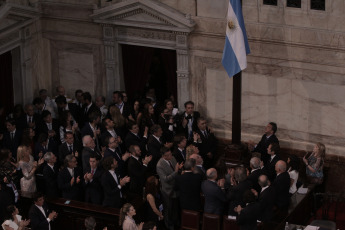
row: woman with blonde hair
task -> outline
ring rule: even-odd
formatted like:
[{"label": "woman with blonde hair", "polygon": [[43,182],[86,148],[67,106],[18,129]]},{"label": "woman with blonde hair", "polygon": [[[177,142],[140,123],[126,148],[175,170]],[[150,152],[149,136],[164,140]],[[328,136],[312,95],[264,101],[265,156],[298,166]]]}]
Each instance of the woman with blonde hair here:
[{"label": "woman with blonde hair", "polygon": [[30,194],[36,192],[36,187],[35,172],[38,166],[36,162],[31,154],[31,148],[23,145],[22,145],[18,147],[17,152],[17,160],[19,167],[22,171],[23,176],[20,180],[20,185],[22,193],[22,196],[26,197],[30,197]]},{"label": "woman with blonde hair", "polygon": [[138,225],[136,225],[135,221],[133,218],[134,215],[136,215],[136,211],[133,206],[129,203],[125,203],[120,210],[120,212],[119,225],[123,227],[121,228],[124,230],[142,230],[143,225],[144,223],[142,222]]},{"label": "woman with blonde hair", "polygon": [[186,149],[186,160],[190,158],[191,155],[195,153],[195,154],[199,154],[199,150],[198,147],[192,144],[190,144]]},{"label": "woman with blonde hair", "polygon": [[306,173],[309,183],[316,184],[322,184],[324,175],[323,174],[323,169],[326,149],[324,144],[317,142],[313,150],[309,157],[305,156],[304,155],[303,161],[306,165]]}]

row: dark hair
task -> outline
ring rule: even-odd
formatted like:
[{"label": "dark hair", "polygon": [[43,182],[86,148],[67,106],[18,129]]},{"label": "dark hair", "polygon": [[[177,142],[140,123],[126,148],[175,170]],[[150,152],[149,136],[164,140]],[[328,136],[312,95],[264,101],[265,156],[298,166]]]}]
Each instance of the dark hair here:
[{"label": "dark hair", "polygon": [[48,92],[46,89],[40,89],[39,91],[39,95],[41,95]]},{"label": "dark hair", "polygon": [[82,93],[84,92],[80,89],[77,89],[75,92],[75,97],[77,97],[77,94]]},{"label": "dark hair", "polygon": [[37,97],[33,100],[32,104],[35,105],[39,104],[37,105],[41,104],[44,104],[43,100],[39,97]]},{"label": "dark hair", "polygon": [[64,138],[66,139],[68,134],[72,135],[73,136],[74,136],[73,132],[69,131],[68,131],[64,133]]},{"label": "dark hair", "polygon": [[101,117],[101,112],[98,110],[94,110],[96,111],[92,111],[88,116],[89,122],[93,122],[95,120],[99,117]]},{"label": "dark hair", "polygon": [[147,221],[149,222],[145,222],[143,226],[142,230],[153,230],[154,227],[156,227],[156,223],[153,221]]},{"label": "dark hair", "polygon": [[192,101],[188,101],[184,103],[184,105],[185,109],[187,105],[193,105],[194,107],[194,102]]},{"label": "dark hair", "polygon": [[176,135],[174,138],[174,142],[176,146],[182,142],[182,141],[186,139],[187,138],[183,135]]},{"label": "dark hair", "polygon": [[60,104],[67,104],[67,101],[65,96],[60,95],[55,98],[55,103],[59,105]]},{"label": "dark hair", "polygon": [[9,219],[14,220],[12,214],[16,209],[16,206],[14,205],[10,205],[6,207],[6,214],[7,218],[5,219]]},{"label": "dark hair", "polygon": [[110,142],[110,138],[111,140],[112,136],[106,136],[106,138],[104,140],[104,146],[108,147],[108,146]]},{"label": "dark hair", "polygon": [[199,117],[197,120],[197,124],[199,124],[199,122],[204,121],[205,121],[207,120],[203,117]]},{"label": "dark hair", "polygon": [[98,160],[98,157],[96,153],[92,152],[89,157],[91,159],[92,158],[96,158],[94,159]]},{"label": "dark hair", "polygon": [[158,190],[158,186],[156,184],[156,178],[155,176],[151,176],[147,178],[145,186],[145,193],[146,195],[150,194],[154,196],[157,194]]},{"label": "dark hair", "polygon": [[292,154],[287,157],[290,158],[289,167],[291,167],[291,170],[296,170],[298,172],[300,168],[300,160],[296,155],[292,155]]},{"label": "dark hair", "polygon": [[133,126],[138,124],[132,121],[129,121],[127,125],[128,129],[131,130],[132,130]]},{"label": "dark hair", "polygon": [[106,98],[104,96],[100,96],[103,103],[105,103]]},{"label": "dark hair", "polygon": [[269,122],[269,123],[272,127],[273,132],[276,133],[277,129],[277,124],[274,122]]},{"label": "dark hair", "polygon": [[161,147],[160,151],[161,155],[163,155],[168,152],[171,151],[170,148],[164,146],[162,147]]},{"label": "dark hair", "polygon": [[270,144],[271,146],[271,151],[275,153],[276,154],[278,154],[280,150],[280,146],[279,143],[272,143]]},{"label": "dark hair", "polygon": [[153,124],[155,125],[152,125],[151,130],[150,130],[152,134],[155,134],[160,128],[161,130],[161,126],[157,124]]},{"label": "dark hair", "polygon": [[168,102],[171,102],[173,105],[173,101],[170,99],[166,99],[164,102],[164,109],[165,109]]},{"label": "dark hair", "polygon": [[46,118],[48,115],[51,115],[51,112],[47,110],[44,110],[41,115],[42,119]]},{"label": "dark hair", "polygon": [[0,162],[6,162],[8,159],[10,153],[12,154],[10,150],[5,148],[4,148],[0,150]]},{"label": "dark hair", "polygon": [[134,153],[135,152],[135,148],[136,146],[139,147],[138,145],[130,145],[129,147],[129,151],[130,153]]},{"label": "dark hair", "polygon": [[47,133],[41,133],[38,138],[38,141],[41,145],[44,141],[45,143],[48,139],[48,137]]},{"label": "dark hair", "polygon": [[31,128],[25,128],[23,132],[22,139],[22,145],[29,146],[32,144],[33,140],[33,138],[30,138],[30,134],[31,130],[34,130]]},{"label": "dark hair", "polygon": [[37,202],[39,198],[44,197],[43,193],[39,192],[36,192],[33,196],[33,201],[36,202]]},{"label": "dark hair", "polygon": [[117,94],[120,99],[123,100],[123,94],[119,91],[115,91],[114,90],[113,95],[116,94]]},{"label": "dark hair", "polygon": [[90,103],[92,101],[92,97],[90,93],[88,92],[84,92],[82,95],[82,96],[84,100],[88,100]]},{"label": "dark hair", "polygon": [[106,170],[110,170],[111,169],[111,165],[113,164],[114,157],[110,156],[107,157],[103,159],[103,163],[101,164],[103,164],[103,168]]},{"label": "dark hair", "polygon": [[7,120],[6,119],[6,123],[10,123],[13,127],[13,124],[15,127],[16,123],[15,119],[11,118]]},{"label": "dark hair", "polygon": [[255,202],[256,198],[254,194],[251,190],[246,190],[243,195],[243,202],[246,203],[250,203]]}]

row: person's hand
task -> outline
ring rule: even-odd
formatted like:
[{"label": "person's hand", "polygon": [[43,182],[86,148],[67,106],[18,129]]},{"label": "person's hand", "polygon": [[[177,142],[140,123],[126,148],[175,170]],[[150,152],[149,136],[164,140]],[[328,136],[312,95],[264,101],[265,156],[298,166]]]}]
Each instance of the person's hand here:
[{"label": "person's hand", "polygon": [[234,177],[231,177],[230,180],[231,185],[237,185],[237,182]]},{"label": "person's hand", "polygon": [[38,166],[42,165],[44,162],[44,158],[40,158],[38,161]]},{"label": "person's hand", "polygon": [[3,138],[3,134],[0,134],[0,140],[4,139]]},{"label": "person's hand", "polygon": [[126,176],[124,178],[120,179],[120,183],[121,187],[123,186],[129,182],[130,182],[130,177]]},{"label": "person's hand", "polygon": [[145,159],[143,160],[143,164],[148,165],[148,164],[152,159],[152,155],[148,156],[145,156]]},{"label": "person's hand", "polygon": [[220,179],[219,179],[217,183],[219,187],[224,188],[225,180],[224,178]]},{"label": "person's hand", "polygon": [[39,158],[42,158],[43,156],[43,152],[41,150],[38,155]]},{"label": "person's hand", "polygon": [[179,163],[181,164],[177,163],[175,166],[175,172],[178,172],[181,168],[182,170],[183,164],[183,162]]},{"label": "person's hand", "polygon": [[174,145],[173,144],[172,142],[168,142],[164,144],[165,147],[170,148]]},{"label": "person's hand", "polygon": [[131,153],[127,152],[122,156],[122,160],[125,161],[131,156]]},{"label": "person's hand", "polygon": [[54,220],[57,216],[58,214],[54,211],[53,211],[49,214],[48,218],[51,220]]},{"label": "person's hand", "polygon": [[27,226],[28,224],[29,226],[30,220],[23,220],[19,222],[19,227],[22,227],[23,228]]},{"label": "person's hand", "polygon": [[70,183],[72,187],[74,183],[75,182],[75,178],[73,177],[72,176]]},{"label": "person's hand", "polygon": [[33,163],[33,167],[36,168],[37,168],[37,164],[38,166],[37,161],[34,161]]},{"label": "person's hand", "polygon": [[78,151],[75,151],[74,155],[75,157],[79,157],[79,155]]},{"label": "person's hand", "polygon": [[104,227],[103,230],[107,230],[107,227]]},{"label": "person's hand", "polygon": [[240,213],[242,209],[242,208],[239,204],[238,206],[234,208],[234,211],[238,213],[239,215]]},{"label": "person's hand", "polygon": [[95,131],[96,135],[100,135],[100,133],[101,133],[99,128]]},{"label": "person's hand", "polygon": [[162,213],[161,211],[159,217],[161,221],[162,219],[163,221],[164,217]]},{"label": "person's hand", "polygon": [[117,140],[120,145],[122,142],[122,140],[120,136],[117,136]]},{"label": "person's hand", "polygon": [[261,159],[260,164],[260,168],[263,168],[264,167],[264,163]]},{"label": "person's hand", "polygon": [[133,117],[131,113],[128,117],[128,119],[135,122],[134,118]]},{"label": "person's hand", "polygon": [[76,183],[79,184],[80,182],[80,176],[78,176],[76,180]]},{"label": "person's hand", "polygon": [[145,222],[141,222],[138,226],[138,229],[141,230],[142,230],[144,223]]},{"label": "person's hand", "polygon": [[251,189],[251,192],[257,197],[258,197],[258,193],[255,189]]},{"label": "person's hand", "polygon": [[303,161],[307,166],[308,162],[308,161],[305,156],[303,157]]},{"label": "person's hand", "polygon": [[147,137],[148,135],[148,127],[146,125],[144,131],[144,136]]}]

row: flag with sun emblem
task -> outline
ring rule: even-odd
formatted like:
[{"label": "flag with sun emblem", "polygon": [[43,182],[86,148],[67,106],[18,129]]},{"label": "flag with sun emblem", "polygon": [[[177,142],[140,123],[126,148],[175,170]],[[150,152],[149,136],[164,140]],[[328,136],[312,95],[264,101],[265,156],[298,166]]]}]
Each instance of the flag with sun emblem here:
[{"label": "flag with sun emblem", "polygon": [[250,51],[246,33],[243,17],[241,4],[241,0],[229,0],[229,3],[227,16],[226,35],[225,44],[223,52],[222,63],[229,76],[232,77],[247,67],[247,60],[246,55],[250,53]]}]

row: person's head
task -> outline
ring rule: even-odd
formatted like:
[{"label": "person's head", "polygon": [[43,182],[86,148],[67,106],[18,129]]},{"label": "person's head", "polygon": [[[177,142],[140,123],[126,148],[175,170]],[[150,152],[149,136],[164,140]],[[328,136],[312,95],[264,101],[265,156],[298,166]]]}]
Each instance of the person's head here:
[{"label": "person's head", "polygon": [[165,109],[167,109],[168,111],[172,111],[173,109],[173,101],[169,99],[167,99],[164,101]]},{"label": "person's head", "polygon": [[44,102],[40,97],[36,97],[33,101],[33,102],[32,104],[37,108],[35,109],[42,110],[44,106]]},{"label": "person's head", "polygon": [[184,164],[184,166],[183,166],[186,171],[193,171],[195,167],[196,163],[196,160],[191,158],[189,159],[187,159]]},{"label": "person's head", "polygon": [[293,154],[289,155],[287,162],[289,166],[291,169],[292,170],[296,170],[298,173],[300,166],[300,159],[295,155],[291,155]]},{"label": "person's head", "polygon": [[144,105],[144,114],[146,115],[150,115],[151,117],[154,113],[154,107],[151,105],[153,104],[147,103]]},{"label": "person's head", "polygon": [[67,101],[65,96],[61,95],[59,97],[58,95],[55,99],[55,103],[56,103],[58,107],[62,109],[66,107]]},{"label": "person's head", "polygon": [[150,222],[145,222],[143,226],[142,230],[157,230],[156,223],[152,221],[148,221]]},{"label": "person's head", "polygon": [[120,210],[119,226],[120,225],[121,227],[124,221],[125,217],[126,216],[132,217],[137,214],[136,213],[136,212],[134,208],[130,203],[125,203],[127,204],[124,204]]},{"label": "person's head", "polygon": [[277,174],[282,173],[286,171],[286,163],[284,161],[280,160],[275,164],[275,170]]},{"label": "person's head", "polygon": [[3,148],[0,150],[0,162],[5,162],[10,160],[12,156],[12,153],[9,149]]},{"label": "person's head", "polygon": [[246,190],[243,195],[243,202],[246,203],[252,203],[256,201],[256,198],[253,192],[250,191],[252,190]]},{"label": "person's head", "polygon": [[46,133],[41,133],[38,137],[38,144],[39,142],[41,146],[46,146],[48,143],[48,134]]},{"label": "person's head", "polygon": [[111,118],[107,118],[103,120],[103,126],[108,130],[113,130],[115,125],[113,121],[114,120],[109,119]]},{"label": "person's head", "polygon": [[82,94],[82,103],[86,105],[90,105],[92,102],[92,97],[90,93],[89,92],[85,92],[83,93]]},{"label": "person's head", "polygon": [[190,101],[188,101],[184,103],[186,114],[191,115],[193,114],[194,110],[194,102]]},{"label": "person's head", "polygon": [[192,144],[190,144],[186,149],[186,159],[189,159],[190,156],[194,154],[199,154],[199,150],[198,147]]},{"label": "person's head", "polygon": [[44,110],[41,115],[44,122],[47,123],[52,123],[52,118],[51,114],[48,110]]},{"label": "person's head", "polygon": [[132,121],[129,121],[128,124],[128,128],[132,133],[137,134],[139,133],[139,126],[137,125],[138,124]]},{"label": "person's head", "polygon": [[140,109],[140,102],[137,100],[135,100],[133,104],[133,110],[135,111],[139,111]]},{"label": "person's head", "polygon": [[44,160],[49,164],[53,165],[55,164],[57,159],[55,155],[51,152],[48,152],[44,154]]},{"label": "person's head", "polygon": [[95,147],[95,143],[93,139],[90,135],[86,135],[82,138],[83,146],[85,147],[89,147],[87,148],[94,149]]},{"label": "person's head", "polygon": [[211,168],[206,171],[206,176],[208,180],[216,180],[218,175],[217,176],[217,172],[215,168]]},{"label": "person's head", "polygon": [[107,156],[109,157],[104,158],[103,163],[103,168],[108,171],[109,170],[114,170],[117,166],[117,162],[115,158],[111,156]]},{"label": "person's head", "polygon": [[6,127],[9,133],[10,132],[14,132],[12,131],[16,130],[16,123],[15,119],[8,119],[6,122]]},{"label": "person's head", "polygon": [[137,145],[131,145],[129,148],[129,152],[136,157],[140,157],[141,155],[141,150],[139,146]]},{"label": "person's head", "polygon": [[278,143],[272,143],[268,146],[267,151],[267,153],[272,156],[278,154],[280,150],[280,147]]},{"label": "person's head", "polygon": [[252,157],[250,160],[250,166],[252,169],[256,169],[260,168],[260,162],[261,162],[260,158],[256,157]]},{"label": "person's head", "polygon": [[114,103],[117,104],[121,104],[123,101],[123,96],[121,92],[119,91],[114,91],[113,94],[113,98],[112,98]]},{"label": "person's head", "polygon": [[29,116],[33,116],[34,114],[34,108],[32,104],[27,104],[25,107],[25,113]]},{"label": "person's head", "polygon": [[147,178],[145,185],[145,195],[150,194],[154,196],[157,194],[158,190],[158,180],[155,176],[151,176]]},{"label": "person's head", "polygon": [[89,160],[90,167],[93,169],[97,168],[99,162],[98,162],[96,154],[91,154]]},{"label": "person's head", "polygon": [[88,230],[94,230],[96,226],[96,221],[94,217],[90,216],[90,217],[85,218],[84,223],[85,229]]},{"label": "person's head", "polygon": [[323,160],[325,157],[325,152],[326,150],[325,145],[319,142],[315,144],[314,148],[313,152],[314,151],[317,156],[322,158]]},{"label": "person's head", "polygon": [[29,156],[31,153],[31,148],[24,145],[20,145],[17,149],[17,162],[18,162],[24,158],[25,157]]},{"label": "person's head", "polygon": [[44,195],[40,192],[38,192],[34,194],[33,198],[35,205],[40,206],[38,207],[42,207],[44,203]]},{"label": "person's head", "polygon": [[95,103],[98,108],[101,108],[104,104],[105,106],[105,97],[103,96],[98,96],[97,98],[96,96]]},{"label": "person's head", "polygon": [[76,157],[72,154],[68,155],[65,158],[64,162],[64,166],[72,169],[76,167],[77,167],[77,161]]},{"label": "person's head", "polygon": [[97,111],[93,111],[89,114],[88,118],[90,123],[92,123],[96,125],[100,123],[101,119],[101,113],[98,109]]},{"label": "person's head", "polygon": [[65,88],[62,86],[60,85],[56,87],[56,95],[60,96],[64,96],[65,94]]},{"label": "person's head", "polygon": [[172,154],[170,149],[164,146],[160,149],[161,154],[164,159],[169,161],[170,160],[172,159]]},{"label": "person's head", "polygon": [[258,183],[262,188],[268,186],[270,183],[267,176],[265,175],[260,175],[258,179]]},{"label": "person's head", "polygon": [[81,89],[77,89],[75,92],[75,98],[80,104],[82,101],[82,95],[83,91]]},{"label": "person's head", "polygon": [[203,165],[203,159],[199,154],[195,153],[191,155],[190,154],[190,159],[195,159],[196,163],[196,165]]},{"label": "person's head", "polygon": [[117,138],[111,137],[113,136],[109,136],[105,138],[105,143],[108,148],[112,149],[116,149],[118,147],[118,143]]},{"label": "person's head", "polygon": [[178,135],[174,137],[174,142],[177,147],[181,149],[185,149],[187,142],[187,138],[186,140],[185,136],[182,135]]},{"label": "person's head", "polygon": [[154,125],[153,124],[151,128],[151,132],[154,136],[158,137],[161,137],[163,133],[163,131],[160,125],[156,124],[155,124]]},{"label": "person's head", "polygon": [[128,97],[126,92],[124,91],[121,92],[121,93],[123,97],[123,102],[127,103],[128,101]]},{"label": "person's head", "polygon": [[267,124],[265,128],[265,133],[268,137],[269,136],[276,133],[277,129],[277,124],[273,122],[271,122]]},{"label": "person's head", "polygon": [[236,167],[235,170],[235,177],[236,181],[240,182],[244,181],[247,177],[247,173],[246,168],[242,167]]},{"label": "person's head", "polygon": [[8,220],[9,219],[14,220],[14,216],[19,214],[19,212],[18,208],[14,205],[10,205],[6,207],[6,212]]},{"label": "person's head", "polygon": [[44,102],[48,96],[48,91],[45,89],[40,89],[39,92],[39,96]]},{"label": "person's head", "polygon": [[67,131],[64,135],[65,141],[68,145],[72,145],[74,142],[74,136],[72,132],[71,131]]},{"label": "person's head", "polygon": [[197,125],[198,127],[201,131],[205,131],[207,126],[207,122],[205,118],[201,117],[197,119]]}]

